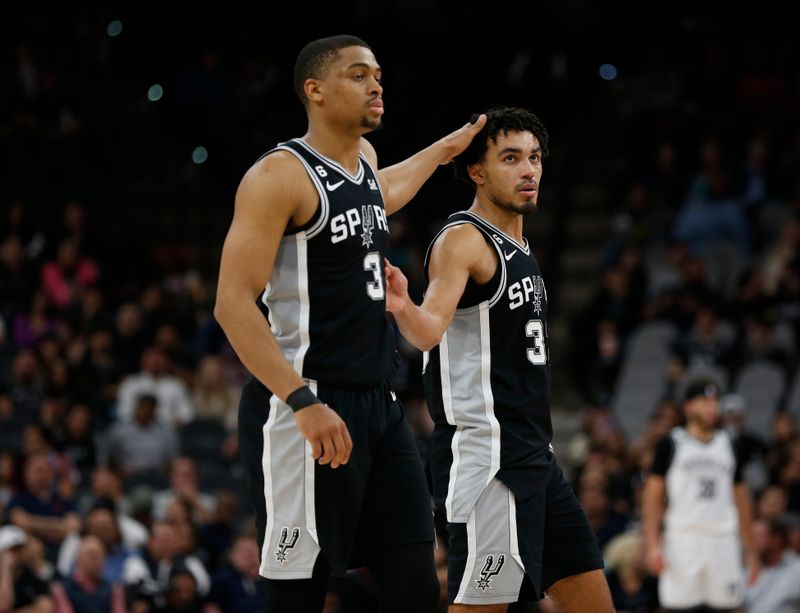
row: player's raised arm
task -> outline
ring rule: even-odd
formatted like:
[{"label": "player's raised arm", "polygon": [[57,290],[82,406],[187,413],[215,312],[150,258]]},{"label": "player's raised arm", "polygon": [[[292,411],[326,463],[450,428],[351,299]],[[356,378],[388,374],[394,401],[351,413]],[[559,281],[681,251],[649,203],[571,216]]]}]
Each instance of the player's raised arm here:
[{"label": "player's raised arm", "polygon": [[[378,172],[384,194],[385,206],[387,215],[396,212],[408,203],[431,176],[438,166],[448,163],[465,149],[485,124],[486,116],[482,114],[472,123],[470,122],[399,163],[382,169]],[[377,168],[377,159],[371,146],[367,144],[361,148],[375,168]]]}]

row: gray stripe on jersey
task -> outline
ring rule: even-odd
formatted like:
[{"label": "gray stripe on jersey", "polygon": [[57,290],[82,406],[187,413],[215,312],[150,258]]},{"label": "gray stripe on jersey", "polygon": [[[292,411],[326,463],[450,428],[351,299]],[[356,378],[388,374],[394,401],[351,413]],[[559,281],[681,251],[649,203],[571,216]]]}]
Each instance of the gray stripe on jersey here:
[{"label": "gray stripe on jersey", "polygon": [[310,344],[309,329],[310,304],[308,293],[307,236],[304,231],[283,238],[278,249],[271,279],[262,296],[262,300],[269,310],[269,321],[272,332],[286,360],[292,363],[295,371],[302,374],[304,358]]},{"label": "gray stripe on jersey", "polygon": [[[314,488],[314,461],[311,455],[310,445],[298,431],[291,408],[273,395],[270,400],[270,415],[263,428],[263,447],[262,466],[264,477],[264,491],[267,519],[261,555],[260,575],[272,579],[310,579],[320,549],[316,528]],[[316,382],[308,381],[312,391],[316,391]]]},{"label": "gray stripe on jersey", "polygon": [[458,426],[451,443],[453,459],[445,504],[448,522],[466,522],[477,500],[500,466],[500,425],[494,413],[494,402],[490,379],[491,365],[489,314],[489,302],[483,302],[475,308],[457,312],[440,345],[440,370],[445,411],[449,423]]}]

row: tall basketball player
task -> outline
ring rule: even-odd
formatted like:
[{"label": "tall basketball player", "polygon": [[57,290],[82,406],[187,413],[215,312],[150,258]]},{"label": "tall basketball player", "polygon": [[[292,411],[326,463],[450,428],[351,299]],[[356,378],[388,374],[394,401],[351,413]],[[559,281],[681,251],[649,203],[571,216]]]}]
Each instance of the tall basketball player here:
[{"label": "tall basketball player", "polygon": [[607,613],[613,609],[597,542],[586,517],[553,455],[550,409],[550,363],[547,342],[548,297],[540,269],[523,234],[523,215],[535,211],[549,136],[538,118],[524,109],[491,109],[485,128],[456,160],[456,170],[477,189],[471,208],[454,214],[430,245],[425,263],[427,287],[422,305],[418,307],[408,297],[407,282],[399,269],[387,264],[388,306],[407,340],[428,353],[424,376],[428,404],[435,424],[431,462],[436,505],[446,513],[449,543],[448,574],[450,611],[502,612],[510,602],[540,599],[545,591],[564,613]]},{"label": "tall basketball player", "polygon": [[293,84],[308,116],[308,130],[303,137],[282,143],[259,159],[245,174],[238,189],[233,220],[223,247],[215,314],[237,354],[253,376],[244,388],[239,411],[240,443],[261,544],[261,574],[268,579],[266,611],[320,612],[330,574],[343,575],[347,568],[366,564],[379,589],[383,611],[432,611],[438,598],[438,583],[433,563],[433,533],[429,493],[413,436],[387,380],[393,373],[398,359],[385,309],[384,258],[390,242],[386,216],[405,205],[434,171],[464,149],[485,120],[461,128],[399,164],[379,171],[375,151],[362,136],[380,126],[383,113],[381,69],[367,43],[353,36],[335,36],[308,43],[297,57]]}]

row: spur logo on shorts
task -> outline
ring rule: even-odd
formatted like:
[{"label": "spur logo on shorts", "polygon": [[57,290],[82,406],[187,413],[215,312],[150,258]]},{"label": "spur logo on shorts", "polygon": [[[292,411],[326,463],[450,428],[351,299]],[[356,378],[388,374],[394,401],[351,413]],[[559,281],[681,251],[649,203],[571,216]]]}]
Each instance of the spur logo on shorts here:
[{"label": "spur logo on shorts", "polygon": [[282,565],[287,561],[288,551],[289,550],[295,547],[298,541],[300,534],[299,528],[293,528],[290,537],[288,527],[284,527],[281,532],[281,536],[278,544],[278,548],[275,553],[277,561]]},{"label": "spur logo on shorts", "polygon": [[480,577],[475,580],[477,588],[484,592],[492,587],[490,584],[493,578],[499,574],[504,564],[505,556],[500,553],[495,564],[494,555],[488,555],[484,565],[480,573]]}]

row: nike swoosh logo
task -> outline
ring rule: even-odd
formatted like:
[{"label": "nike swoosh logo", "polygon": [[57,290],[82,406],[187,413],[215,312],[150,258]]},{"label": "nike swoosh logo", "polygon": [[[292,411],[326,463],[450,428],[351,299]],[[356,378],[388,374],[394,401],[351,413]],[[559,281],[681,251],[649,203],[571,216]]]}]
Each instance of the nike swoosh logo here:
[{"label": "nike swoosh logo", "polygon": [[330,182],[326,182],[326,186],[329,192],[330,191],[334,191],[344,183],[344,180],[339,181],[339,182],[332,184]]},{"label": "nike swoosh logo", "polygon": [[513,252],[507,253],[504,252],[504,256],[506,261],[509,261],[517,252],[515,249]]}]

